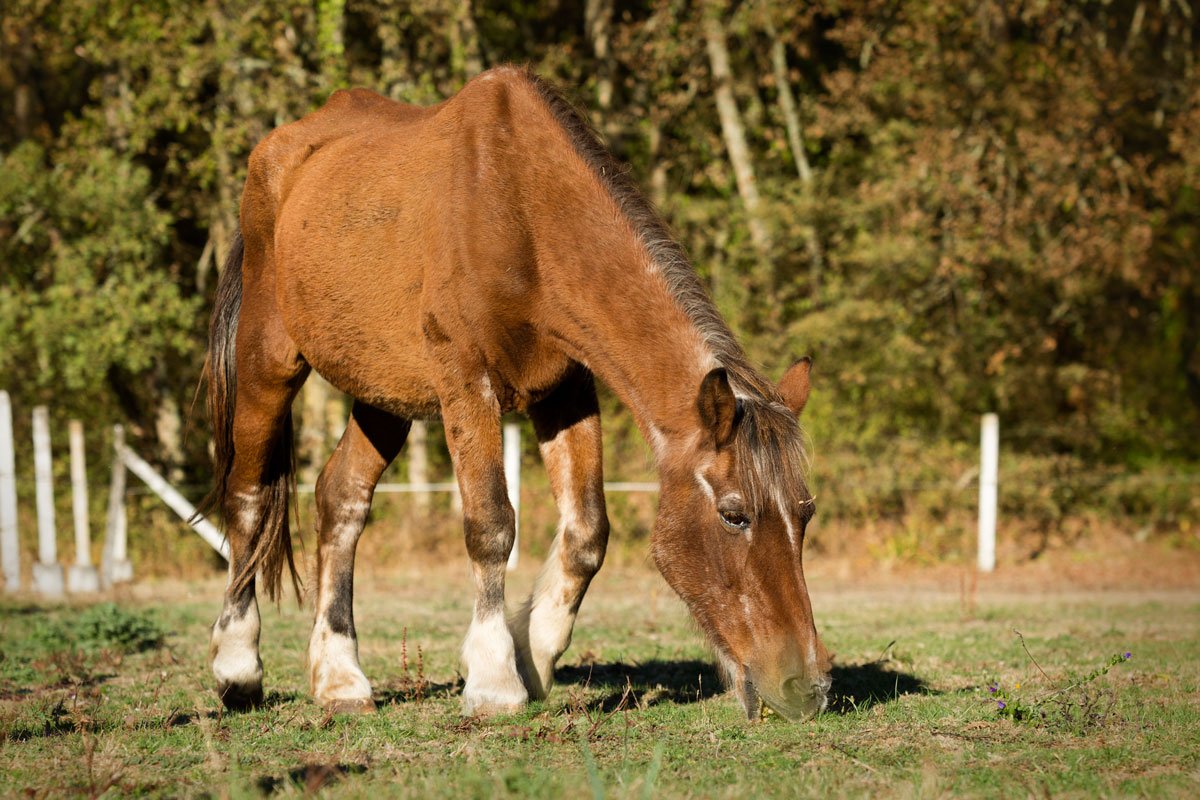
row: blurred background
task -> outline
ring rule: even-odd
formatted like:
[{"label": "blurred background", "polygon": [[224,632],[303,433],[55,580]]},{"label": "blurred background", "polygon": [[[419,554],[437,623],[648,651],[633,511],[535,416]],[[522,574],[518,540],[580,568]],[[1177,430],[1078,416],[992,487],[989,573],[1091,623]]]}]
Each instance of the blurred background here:
[{"label": "blurred background", "polygon": [[[35,550],[30,412],[39,403],[50,408],[62,553],[70,553],[67,420],[85,422],[93,519],[103,519],[114,423],[124,424],[128,443],[194,501],[209,487],[208,431],[201,405],[193,409],[216,279],[235,227],[247,155],[265,133],[318,107],[336,88],[364,85],[405,103],[436,104],[491,64],[522,62],[558,84],[583,109],[669,222],[751,357],[774,378],[803,353],[815,356],[813,397],[805,414],[819,508],[809,553],[905,564],[968,563],[973,559],[981,413],[1000,416],[1000,561],[1020,564],[1055,549],[1101,552],[1115,543],[1197,551],[1200,541],[1200,90],[1196,69],[1200,9],[1185,0],[1129,0],[939,3],[910,0],[527,0],[505,4],[460,0],[265,0],[257,2],[6,0],[0,15],[0,387],[12,396],[24,562]],[[381,495],[362,547],[369,570],[463,551],[449,496]],[[129,547],[140,575],[217,575],[224,562],[131,477]],[[348,407],[340,393],[313,378],[297,401],[299,474],[310,482],[337,441]],[[606,395],[606,459],[609,480],[653,480],[653,464],[627,412]],[[557,520],[529,430],[523,469],[522,548],[544,553]],[[656,496],[637,492],[610,495],[614,557],[642,562]],[[428,480],[451,480],[444,442],[433,424],[425,448]],[[300,498],[301,526],[313,554],[311,495]],[[413,466],[404,454],[383,480],[406,481]]]}]

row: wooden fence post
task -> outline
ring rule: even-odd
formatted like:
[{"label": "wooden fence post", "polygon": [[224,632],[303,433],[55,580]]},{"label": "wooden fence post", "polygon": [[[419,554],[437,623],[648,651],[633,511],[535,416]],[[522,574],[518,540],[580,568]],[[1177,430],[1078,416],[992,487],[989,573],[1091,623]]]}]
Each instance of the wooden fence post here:
[{"label": "wooden fence post", "polygon": [[117,424],[113,428],[113,456],[105,539],[102,560],[102,579],[105,586],[132,581],[132,564],[128,561],[126,544],[127,524],[125,497],[126,469],[121,454],[124,447],[123,427]]},{"label": "wooden fence post", "polygon": [[996,545],[995,541],[997,514],[998,484],[999,425],[998,416],[993,413],[983,415],[981,423],[981,452],[978,537],[978,569],[983,572],[993,572],[996,564]]},{"label": "wooden fence post", "polygon": [[69,424],[70,448],[70,472],[71,476],[76,558],[67,575],[68,590],[72,592],[96,592],[100,588],[97,570],[92,564],[84,433],[82,421],[72,419]]},{"label": "wooden fence post", "polygon": [[64,595],[64,578],[62,566],[57,562],[57,549],[53,486],[51,446],[48,410],[46,406],[34,407],[32,414],[38,535],[38,562],[33,565],[34,588],[46,597],[58,597]]},{"label": "wooden fence post", "polygon": [[0,390],[0,566],[4,575],[6,592],[19,591],[21,578],[17,512],[17,500],[15,478],[15,450],[10,397],[6,391]]}]

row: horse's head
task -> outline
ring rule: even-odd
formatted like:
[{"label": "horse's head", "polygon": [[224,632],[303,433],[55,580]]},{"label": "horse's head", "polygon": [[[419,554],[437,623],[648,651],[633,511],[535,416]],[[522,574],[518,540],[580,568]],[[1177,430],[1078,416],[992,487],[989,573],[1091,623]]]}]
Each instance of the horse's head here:
[{"label": "horse's head", "polygon": [[804,455],[797,418],[808,397],[810,362],[806,358],[791,368],[778,387],[783,404],[758,397],[737,398],[724,368],[711,371],[703,380],[696,404],[699,432],[689,445],[676,449],[663,463],[660,506],[653,536],[653,557],[668,583],[682,597],[713,644],[723,671],[751,716],[757,709],[757,697],[789,720],[809,718],[825,708],[830,684],[828,656],[817,635],[802,567],[802,547],[806,525],[815,509],[804,479]]}]

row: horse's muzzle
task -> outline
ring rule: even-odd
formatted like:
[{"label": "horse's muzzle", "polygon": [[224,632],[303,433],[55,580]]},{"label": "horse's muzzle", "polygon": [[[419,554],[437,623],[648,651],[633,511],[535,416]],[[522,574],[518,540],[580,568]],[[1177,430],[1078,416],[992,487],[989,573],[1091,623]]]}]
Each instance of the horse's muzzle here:
[{"label": "horse's muzzle", "polygon": [[832,681],[828,674],[820,674],[815,678],[799,675],[784,679],[778,687],[770,687],[755,683],[753,688],[765,704],[781,716],[791,721],[802,721],[810,719],[826,709],[828,702],[828,694]]}]

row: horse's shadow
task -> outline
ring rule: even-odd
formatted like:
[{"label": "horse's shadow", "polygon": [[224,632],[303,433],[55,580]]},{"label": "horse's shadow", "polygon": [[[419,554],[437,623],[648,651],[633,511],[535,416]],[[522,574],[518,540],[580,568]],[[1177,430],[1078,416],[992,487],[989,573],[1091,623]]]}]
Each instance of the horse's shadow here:
[{"label": "horse's shadow", "polygon": [[929,695],[937,693],[922,679],[913,674],[890,668],[886,662],[874,661],[861,664],[835,665],[831,671],[832,685],[829,696],[828,713],[843,715],[859,712],[873,706],[892,702],[905,695]]},{"label": "horse's shadow", "polygon": [[[556,672],[556,683],[598,689],[602,692],[600,698],[587,702],[588,709],[608,712],[620,707],[623,703],[648,707],[667,702],[680,705],[694,703],[720,695],[726,691],[714,664],[694,659],[676,661],[652,660],[640,663],[599,663],[562,666]],[[922,679],[912,674],[891,668],[884,662],[836,665],[830,671],[833,683],[830,691],[828,713],[843,715],[857,712],[869,707],[894,701],[904,695],[935,693]]]},{"label": "horse's shadow", "polygon": [[654,659],[639,663],[596,663],[560,666],[555,673],[556,682],[561,686],[575,686],[602,690],[602,697],[587,702],[588,709],[610,712],[624,704],[648,707],[664,703],[685,704],[697,702],[722,694],[725,690],[713,664],[695,659],[668,661]]}]

